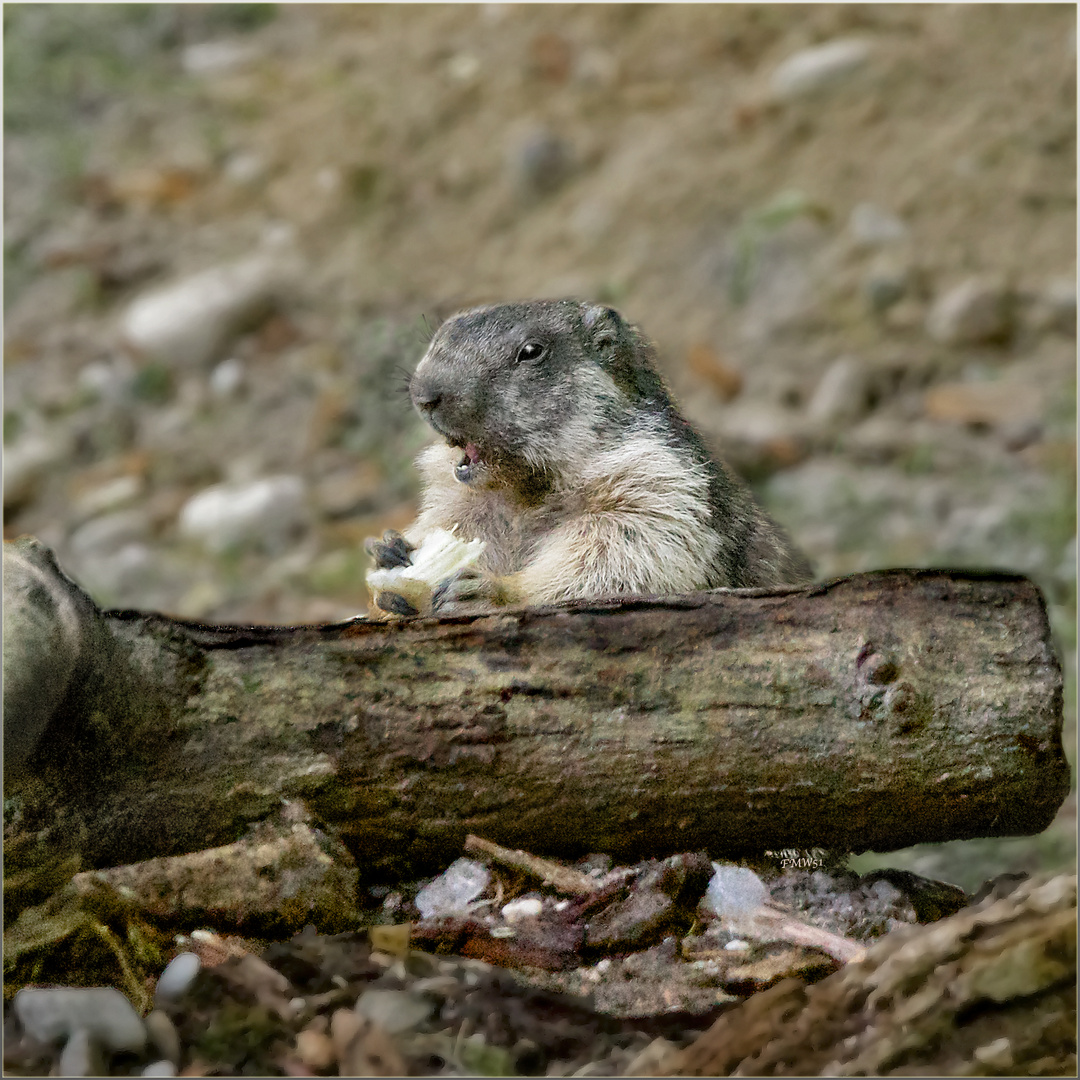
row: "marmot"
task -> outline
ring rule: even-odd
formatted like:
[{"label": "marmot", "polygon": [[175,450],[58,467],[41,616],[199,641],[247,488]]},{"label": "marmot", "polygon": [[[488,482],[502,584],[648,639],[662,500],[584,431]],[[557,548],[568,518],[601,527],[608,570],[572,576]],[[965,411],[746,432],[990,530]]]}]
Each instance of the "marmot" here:
[{"label": "marmot", "polygon": [[[480,307],[453,316],[440,326],[409,382],[411,401],[443,440],[422,452],[417,463],[424,481],[420,516],[404,533],[367,541],[378,567],[401,566],[432,529],[446,529],[462,540],[484,540],[485,546],[477,567],[459,572],[435,588],[432,607],[443,614],[472,610],[478,605],[541,604],[577,598],[683,593],[707,588],[764,586],[810,580],[810,564],[733,475],[707,452],[699,435],[679,413],[655,369],[653,346],[613,308],[561,299]],[[382,592],[375,601],[382,610],[409,616],[417,610],[401,596]]]}]

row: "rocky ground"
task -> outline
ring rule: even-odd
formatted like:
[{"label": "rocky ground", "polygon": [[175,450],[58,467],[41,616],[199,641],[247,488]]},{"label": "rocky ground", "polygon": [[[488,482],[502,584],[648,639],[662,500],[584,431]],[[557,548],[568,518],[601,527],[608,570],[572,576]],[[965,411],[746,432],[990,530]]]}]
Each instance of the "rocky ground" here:
[{"label": "rocky ground", "polygon": [[[688,1074],[717,1075],[709,1055],[732,1064],[753,1052],[747,1022],[761,1045],[791,1040],[782,1017],[768,1018],[765,991],[820,983],[818,1003],[849,990],[847,1000],[820,1024],[820,1036],[781,1053],[789,1072],[809,1074],[796,1063],[824,1052],[826,1060],[870,1057],[903,1076],[912,1061],[964,1061],[975,1069],[946,1075],[992,1075],[1006,1064],[1025,1064],[1019,1075],[1068,1075],[1075,1066],[1075,1030],[1069,1019],[1068,930],[1075,943],[1075,876],[1039,883],[1000,879],[975,895],[892,870],[859,877],[839,869],[752,871],[690,853],[626,868],[594,855],[571,867],[488,846],[494,866],[463,857],[436,879],[368,891],[366,908],[349,931],[327,937],[310,928],[270,943],[200,929],[168,940],[154,883],[171,859],[75,878],[63,897],[23,913],[5,947],[5,962],[21,966],[36,956],[40,983],[65,953],[93,988],[37,986],[19,990],[5,1016],[5,1075],[567,1076],[668,1075],[661,1062],[686,1047],[698,1063]],[[913,1030],[910,1011],[875,1006],[863,1011],[859,979],[873,985],[878,964],[887,970],[886,984],[908,983],[903,1004],[928,976],[949,984],[950,1005]],[[1043,896],[1031,912],[1040,918],[1020,939],[972,946],[997,922],[1015,917],[1025,896]],[[951,1016],[985,995],[989,977],[1000,1016],[980,1033]],[[261,861],[255,840],[231,853],[229,877]],[[702,1034],[719,1018],[743,1038],[712,1040]],[[268,917],[282,919],[257,898],[246,906]],[[100,984],[109,971],[126,993]],[[941,987],[926,985],[921,996],[939,999]],[[897,1017],[904,1033],[898,1041],[889,1031]]]},{"label": "rocky ground", "polygon": [[[1067,743],[1075,739],[1076,553],[1075,12],[1067,5],[820,6],[24,5],[5,8],[5,536],[35,533],[100,604],[158,609],[207,621],[301,622],[343,619],[365,609],[363,537],[410,521],[417,492],[410,460],[427,438],[401,390],[432,326],[459,306],[496,299],[577,294],[614,303],[658,342],[666,376],[691,417],[809,552],[821,577],[886,566],[992,567],[1030,574],[1044,591],[1067,670]],[[1075,795],[1043,837],[946,845],[883,857],[969,888],[999,872],[1075,863]]]}]

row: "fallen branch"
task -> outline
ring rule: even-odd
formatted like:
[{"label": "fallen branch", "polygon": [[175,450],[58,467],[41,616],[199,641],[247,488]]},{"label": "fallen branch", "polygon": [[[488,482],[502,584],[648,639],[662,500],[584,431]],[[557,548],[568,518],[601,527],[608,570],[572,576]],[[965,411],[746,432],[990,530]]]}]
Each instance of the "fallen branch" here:
[{"label": "fallen branch", "polygon": [[4,741],[18,752],[7,764],[5,854],[8,871],[76,851],[87,869],[230,844],[290,798],[305,802],[318,823],[336,828],[367,879],[399,878],[453,861],[469,833],[542,855],[571,859],[600,850],[625,863],[691,849],[732,857],[778,848],[891,849],[919,842],[1041,832],[1068,791],[1069,770],[1061,746],[1062,682],[1041,596],[1031,581],[1014,575],[895,570],[795,588],[593,602],[467,618],[309,627],[201,626],[150,613],[98,611],[35,541],[5,544]]},{"label": "fallen branch", "polygon": [[598,891],[599,885],[597,879],[551,860],[541,858],[520,850],[511,850],[470,834],[465,840],[464,848],[466,852],[484,854],[494,861],[508,868],[520,871],[540,879],[543,884],[549,884],[560,893],[574,895],[590,895]]}]

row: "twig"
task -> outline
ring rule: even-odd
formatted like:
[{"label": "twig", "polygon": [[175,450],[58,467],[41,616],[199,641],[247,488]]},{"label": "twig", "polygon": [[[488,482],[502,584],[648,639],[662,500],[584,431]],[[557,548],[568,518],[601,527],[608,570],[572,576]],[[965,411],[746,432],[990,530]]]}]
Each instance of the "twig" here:
[{"label": "twig", "polygon": [[750,918],[759,940],[766,931],[776,938],[794,944],[818,949],[842,963],[857,962],[865,958],[866,948],[856,941],[807,924],[789,915],[762,906]]},{"label": "twig", "polygon": [[560,893],[585,896],[595,893],[601,885],[596,879],[557,862],[535,856],[520,850],[510,850],[471,834],[466,837],[464,847],[467,852],[484,854],[502,865],[537,877]]}]

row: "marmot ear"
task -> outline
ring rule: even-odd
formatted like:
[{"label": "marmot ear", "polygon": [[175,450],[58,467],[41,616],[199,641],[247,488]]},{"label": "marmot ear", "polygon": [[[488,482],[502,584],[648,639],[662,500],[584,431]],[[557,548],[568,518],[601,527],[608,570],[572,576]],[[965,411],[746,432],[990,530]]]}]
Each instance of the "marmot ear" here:
[{"label": "marmot ear", "polygon": [[626,331],[626,325],[619,313],[612,308],[601,305],[589,305],[583,313],[583,325],[587,335],[594,348],[604,357],[611,357]]}]

